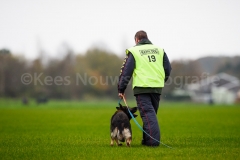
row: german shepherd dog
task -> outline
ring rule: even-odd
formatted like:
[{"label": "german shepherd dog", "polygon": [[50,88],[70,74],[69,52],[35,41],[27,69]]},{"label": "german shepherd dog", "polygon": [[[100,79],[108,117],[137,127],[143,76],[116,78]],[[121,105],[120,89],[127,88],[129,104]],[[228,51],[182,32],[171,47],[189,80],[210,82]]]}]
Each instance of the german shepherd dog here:
[{"label": "german shepherd dog", "polygon": [[[111,118],[110,130],[111,134],[111,146],[113,146],[115,140],[117,145],[119,146],[123,145],[118,141],[125,142],[126,139],[126,144],[129,148],[132,140],[132,133],[130,121],[132,117],[131,116],[129,112],[127,107],[120,104],[119,103],[119,107],[116,107],[117,110]],[[133,114],[137,111],[137,107],[132,107],[134,108],[129,108],[130,112],[132,113],[134,117],[137,117],[137,115]]]}]

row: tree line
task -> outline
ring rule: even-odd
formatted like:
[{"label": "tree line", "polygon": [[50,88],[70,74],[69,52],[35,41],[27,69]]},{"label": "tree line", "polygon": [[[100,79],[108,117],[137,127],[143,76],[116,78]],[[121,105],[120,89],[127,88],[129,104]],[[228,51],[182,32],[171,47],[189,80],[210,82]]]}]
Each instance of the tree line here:
[{"label": "tree line", "polygon": [[30,97],[34,98],[41,97],[47,97],[57,99],[84,99],[98,97],[107,97],[112,98],[117,96],[117,84],[121,66],[123,59],[116,55],[103,50],[93,49],[88,51],[84,54],[80,54],[76,55],[69,51],[63,59],[51,59],[45,65],[41,57],[36,59],[33,61],[26,60],[25,58],[14,56],[9,50],[0,50],[0,96],[9,97]]},{"label": "tree line", "polygon": [[[111,98],[117,98],[117,86],[118,78],[124,57],[120,57],[113,53],[100,49],[95,48],[87,51],[83,54],[74,54],[70,49],[62,59],[53,58],[44,63],[44,57],[40,57],[32,61],[26,59],[20,56],[15,56],[8,50],[4,49],[0,50],[0,97],[26,97],[31,98],[46,97],[56,99],[76,99]],[[171,61],[172,69],[171,75],[163,90],[162,98],[169,96],[174,89],[183,89],[186,84],[193,83],[210,75],[203,75],[204,71],[197,60],[174,60],[176,61]],[[219,67],[219,70],[224,71],[232,70],[229,65]],[[132,95],[131,83],[125,93],[129,96]],[[235,74],[239,74],[237,70]]]}]

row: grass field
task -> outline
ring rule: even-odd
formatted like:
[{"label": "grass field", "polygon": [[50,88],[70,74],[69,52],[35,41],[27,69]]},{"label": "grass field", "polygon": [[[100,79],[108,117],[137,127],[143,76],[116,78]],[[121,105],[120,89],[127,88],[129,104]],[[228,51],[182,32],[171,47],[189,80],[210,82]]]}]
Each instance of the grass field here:
[{"label": "grass field", "polygon": [[[0,99],[0,159],[6,160],[9,159],[103,159],[129,159],[133,160],[148,159],[240,159],[240,106],[234,105],[225,106],[223,105],[210,105],[187,103],[172,103],[162,102],[160,106],[158,115],[161,131],[161,141],[175,149],[170,149],[162,145],[159,147],[153,148],[140,145],[142,134],[138,127],[131,121],[133,133],[133,141],[130,149],[124,145],[120,147],[110,147],[110,133],[109,131],[110,119],[115,110],[118,101],[101,101],[83,102],[51,101],[44,105],[37,105],[32,102],[27,106],[23,106],[20,101]],[[128,102],[131,107],[135,106],[135,101]],[[140,117],[136,120],[142,125]]]}]

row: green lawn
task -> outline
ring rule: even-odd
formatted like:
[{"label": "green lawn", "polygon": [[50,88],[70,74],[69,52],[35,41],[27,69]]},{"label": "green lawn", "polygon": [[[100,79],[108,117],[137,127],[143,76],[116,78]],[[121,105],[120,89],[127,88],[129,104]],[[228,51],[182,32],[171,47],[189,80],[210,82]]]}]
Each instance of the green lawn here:
[{"label": "green lawn", "polygon": [[[124,145],[120,147],[110,147],[110,119],[118,102],[112,101],[73,102],[61,101],[51,101],[44,105],[36,105],[33,101],[27,106],[23,106],[20,101],[0,99],[0,159],[59,159],[129,159],[133,160],[148,159],[240,159],[240,106],[234,105],[225,106],[223,105],[208,105],[188,103],[173,103],[161,102],[159,110],[158,117],[161,129],[161,141],[175,149],[170,149],[162,145],[155,148],[142,146],[140,143],[142,135],[140,130],[133,121],[131,121],[133,133],[133,141],[130,149]],[[135,106],[135,101],[128,102],[131,107]],[[137,121],[141,124],[141,120],[138,116]]]}]

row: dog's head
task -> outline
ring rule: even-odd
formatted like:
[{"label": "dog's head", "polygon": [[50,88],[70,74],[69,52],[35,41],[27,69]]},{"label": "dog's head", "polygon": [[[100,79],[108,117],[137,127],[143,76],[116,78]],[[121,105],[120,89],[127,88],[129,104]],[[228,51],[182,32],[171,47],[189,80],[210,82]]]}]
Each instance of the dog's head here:
[{"label": "dog's head", "polygon": [[116,107],[117,110],[120,111],[124,112],[128,117],[130,121],[131,117],[132,118],[128,110],[128,107],[130,111],[134,117],[137,117],[139,115],[133,114],[137,111],[137,107],[133,107],[131,108],[126,106],[122,106],[119,102],[119,107]]}]

